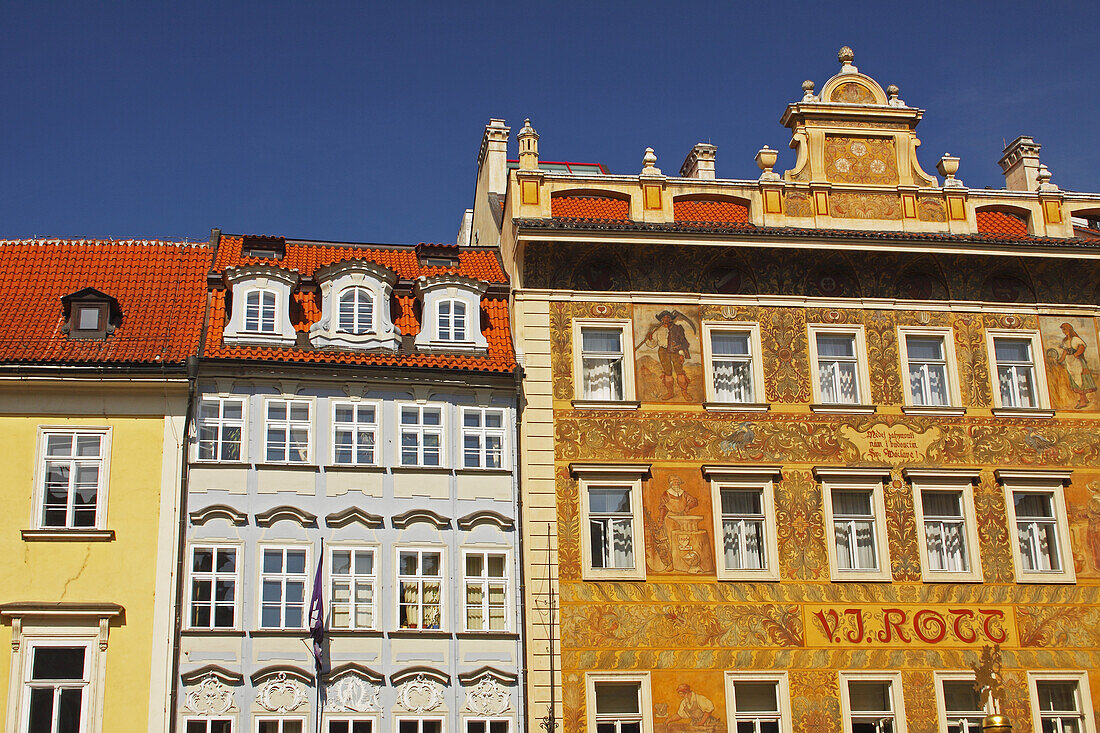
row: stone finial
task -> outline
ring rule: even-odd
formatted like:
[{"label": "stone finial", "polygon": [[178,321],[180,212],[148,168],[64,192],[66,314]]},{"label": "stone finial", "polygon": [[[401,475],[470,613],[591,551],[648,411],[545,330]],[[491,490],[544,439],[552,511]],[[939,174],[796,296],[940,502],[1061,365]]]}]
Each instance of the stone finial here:
[{"label": "stone finial", "polygon": [[659,176],[663,174],[660,169],[656,167],[657,157],[651,147],[647,147],[643,157],[643,168],[640,175],[645,176]]},{"label": "stone finial", "polygon": [[814,94],[815,84],[813,80],[805,80],[802,84],[802,88],[804,92],[802,103],[819,101],[817,96]]},{"label": "stone finial", "polygon": [[779,180],[780,176],[772,170],[777,161],[778,151],[772,149],[765,145],[756,153],[755,160],[762,173],[759,180]]},{"label": "stone finial", "polygon": [[518,132],[517,139],[519,146],[519,154],[520,168],[523,170],[538,170],[539,155],[538,146],[539,135],[531,125],[529,118],[526,118],[522,129]]},{"label": "stone finial", "polygon": [[1058,191],[1059,187],[1051,182],[1052,173],[1046,164],[1039,164],[1036,175],[1038,183],[1038,190],[1042,192],[1047,191]]},{"label": "stone finial", "polygon": [[842,63],[842,67],[840,73],[857,73],[858,71],[857,67],[852,63],[854,59],[854,51],[848,46],[843,46],[838,53],[838,60]]},{"label": "stone finial", "polygon": [[963,182],[955,177],[959,167],[959,158],[948,153],[945,153],[937,164],[936,169],[945,178],[944,187],[949,188],[964,187]]},{"label": "stone finial", "polygon": [[888,105],[894,107],[905,107],[907,106],[904,101],[899,98],[899,86],[891,84],[887,87],[886,91],[888,98]]}]

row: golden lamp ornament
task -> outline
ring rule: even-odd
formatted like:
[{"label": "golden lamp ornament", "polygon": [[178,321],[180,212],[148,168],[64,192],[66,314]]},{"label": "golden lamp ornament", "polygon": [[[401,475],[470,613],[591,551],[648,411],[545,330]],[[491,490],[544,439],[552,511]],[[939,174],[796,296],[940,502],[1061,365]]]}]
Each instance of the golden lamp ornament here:
[{"label": "golden lamp ornament", "polygon": [[981,729],[982,733],[1011,733],[1013,727],[1008,717],[1001,712],[1001,703],[1004,691],[1001,653],[999,645],[984,647],[978,664],[971,667],[975,673],[974,689],[981,695],[983,707],[992,708],[993,712],[983,718]]}]

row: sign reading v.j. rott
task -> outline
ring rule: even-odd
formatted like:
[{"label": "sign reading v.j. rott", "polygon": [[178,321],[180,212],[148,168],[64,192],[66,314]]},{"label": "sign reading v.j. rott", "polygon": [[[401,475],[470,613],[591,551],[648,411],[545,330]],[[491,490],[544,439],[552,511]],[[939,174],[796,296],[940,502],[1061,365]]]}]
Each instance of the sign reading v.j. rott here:
[{"label": "sign reading v.j. rott", "polygon": [[806,606],[804,610],[807,630],[807,646],[851,646],[855,645],[898,646],[928,645],[961,646],[996,644],[1015,645],[1009,607],[936,607],[908,605],[888,606],[856,606]]}]

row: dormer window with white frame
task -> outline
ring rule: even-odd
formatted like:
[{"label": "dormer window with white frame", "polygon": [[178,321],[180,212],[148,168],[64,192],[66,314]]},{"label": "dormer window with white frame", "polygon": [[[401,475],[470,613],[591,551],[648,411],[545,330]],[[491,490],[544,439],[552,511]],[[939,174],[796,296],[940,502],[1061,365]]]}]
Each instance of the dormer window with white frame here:
[{"label": "dormer window with white frame", "polygon": [[415,287],[417,296],[422,300],[422,326],[414,341],[418,348],[449,350],[476,350],[487,349],[487,341],[480,327],[481,297],[489,287],[486,283],[452,273],[419,277]]},{"label": "dormer window with white frame", "polygon": [[322,318],[310,328],[310,343],[319,348],[396,351],[402,336],[393,321],[391,306],[393,287],[397,280],[395,273],[372,262],[361,260],[344,260],[318,269],[314,275],[322,294]]},{"label": "dormer window with white frame", "polygon": [[268,265],[253,265],[239,268],[228,268],[224,273],[223,278],[232,298],[223,333],[224,344],[251,344],[275,346],[290,346],[296,342],[296,334],[290,318],[289,306],[292,292],[299,282],[299,273]]}]

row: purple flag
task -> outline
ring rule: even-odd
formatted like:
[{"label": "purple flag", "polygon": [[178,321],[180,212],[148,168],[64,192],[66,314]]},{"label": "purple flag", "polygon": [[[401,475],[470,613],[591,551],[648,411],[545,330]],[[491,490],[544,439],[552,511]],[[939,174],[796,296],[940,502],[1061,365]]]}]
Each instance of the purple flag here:
[{"label": "purple flag", "polygon": [[322,577],[323,557],[323,542],[322,550],[317,562],[313,592],[310,604],[309,615],[309,631],[313,644],[313,653],[315,660],[316,669],[319,675],[322,669],[324,632],[323,581]]}]

